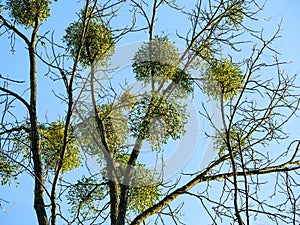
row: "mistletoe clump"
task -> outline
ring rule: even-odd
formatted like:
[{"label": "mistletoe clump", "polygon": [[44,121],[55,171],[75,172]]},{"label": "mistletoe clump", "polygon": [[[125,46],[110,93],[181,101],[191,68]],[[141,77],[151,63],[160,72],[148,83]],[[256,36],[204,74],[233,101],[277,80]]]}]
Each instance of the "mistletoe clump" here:
[{"label": "mistletoe clump", "polygon": [[233,64],[231,60],[225,58],[218,61],[214,61],[209,67],[206,72],[204,76],[203,82],[203,86],[204,90],[208,93],[208,95],[214,99],[218,99],[222,96],[226,100],[230,99],[235,97],[243,87],[244,77],[240,69],[237,65]]},{"label": "mistletoe clump", "polygon": [[27,28],[32,27],[34,27],[37,21],[42,21],[47,20],[50,15],[50,1],[48,0],[8,0],[7,3],[8,7],[10,10],[11,15],[15,20],[18,24],[23,25]]},{"label": "mistletoe clump", "polygon": [[[66,29],[66,34],[63,39],[67,46],[67,50],[70,54],[75,59],[81,47],[81,53],[79,58],[79,62],[84,66],[89,66],[97,62],[103,65],[111,55],[114,49],[114,42],[113,35],[111,31],[107,25],[103,23],[100,19],[96,17],[88,10],[85,17],[83,12],[81,14],[81,18],[76,22],[71,23]],[[86,27],[86,31],[84,37],[82,37],[83,31]]]},{"label": "mistletoe clump", "polygon": [[243,22],[244,12],[243,8],[241,4],[241,1],[237,0],[239,1],[230,1],[226,9],[227,13],[227,17],[226,22],[230,25],[237,25],[242,23]]},{"label": "mistletoe clump", "polygon": [[[226,132],[223,130],[220,131],[215,138],[214,145],[214,149],[216,149],[217,150],[220,157],[226,154],[229,150],[233,152],[239,151],[246,147],[246,140],[244,136],[243,137],[243,133],[239,128],[235,127],[232,127],[231,130]],[[228,134],[229,138],[227,140],[227,136]],[[229,148],[230,145],[230,150]]]},{"label": "mistletoe clump", "polygon": [[188,73],[179,68],[180,61],[179,52],[174,43],[169,41],[167,37],[161,37],[155,36],[153,40],[149,42],[144,43],[138,50],[134,56],[133,71],[137,80],[147,83],[153,82],[158,86],[162,83],[168,84],[172,82],[176,83],[176,90],[173,94],[177,91],[180,91],[180,95],[177,95],[177,97],[185,98],[190,93],[193,91],[192,84],[190,77]]},{"label": "mistletoe clump", "polygon": [[134,108],[130,113],[129,120],[130,126],[129,130],[131,131],[133,137],[138,138],[141,140],[145,140],[151,143],[153,149],[160,150],[162,144],[166,144],[169,139],[171,138],[175,140],[179,139],[181,135],[185,133],[184,127],[187,122],[187,116],[185,110],[185,106],[181,105],[176,102],[159,95],[151,95],[149,96],[144,96],[140,101],[136,103]]},{"label": "mistletoe clump", "polygon": [[[45,164],[46,169],[52,171],[57,169],[63,147],[64,133],[64,124],[60,120],[56,122],[52,123],[48,126],[42,125],[40,127],[40,134],[42,157]],[[72,134],[68,136],[67,145],[63,160],[62,172],[67,172],[75,169],[81,167],[81,160],[80,151],[76,143],[75,139]],[[69,132],[73,131],[70,128]]]}]

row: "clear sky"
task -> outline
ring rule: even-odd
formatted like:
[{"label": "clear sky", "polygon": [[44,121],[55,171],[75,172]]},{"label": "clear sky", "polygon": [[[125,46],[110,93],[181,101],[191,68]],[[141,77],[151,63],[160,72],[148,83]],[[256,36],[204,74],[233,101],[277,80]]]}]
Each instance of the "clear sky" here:
[{"label": "clear sky", "polygon": [[[282,53],[281,58],[287,61],[293,61],[290,65],[286,67],[286,72],[290,74],[300,73],[300,43],[299,39],[300,35],[300,13],[299,15],[300,4],[300,0],[270,0],[266,5],[265,12],[261,15],[261,19],[266,18],[274,19],[274,22],[264,28],[268,31],[275,29],[275,25],[283,18],[282,25],[281,37],[275,44],[276,49]],[[4,203],[3,207],[6,211],[0,210],[0,225],[6,225],[29,224],[36,224],[35,214],[33,208],[32,185],[33,181],[27,176],[22,176],[19,180],[20,183],[17,188],[13,187],[0,187],[0,197],[8,201],[8,204]],[[16,51],[14,55],[10,54],[9,42],[6,37],[0,37],[0,74],[7,75],[14,78],[27,81],[27,58],[23,50],[24,46],[20,40],[16,39]],[[45,22],[45,29],[54,28],[57,37],[63,36],[65,28],[68,24],[77,18],[75,14],[76,8],[70,8],[73,4],[68,8],[68,0],[59,0],[58,3],[53,3],[52,16],[48,22]],[[52,83],[41,77],[39,80],[39,111],[41,119],[45,119],[45,113],[49,119],[55,118],[65,109],[60,106],[60,102],[51,100],[47,97],[52,94],[50,87],[58,85],[58,82]],[[200,207],[200,205],[188,198],[184,208],[183,222],[190,225],[198,225],[200,216],[198,212],[202,213]],[[170,23],[178,24],[178,31],[182,26],[182,22],[175,18],[170,18],[169,14],[161,14],[160,19],[164,21],[163,25],[166,34],[175,30],[168,31],[167,24]],[[189,162],[191,167],[198,163],[197,158],[201,158],[204,152],[196,151],[193,156],[193,160]],[[122,40],[122,44],[127,44],[125,42],[142,41],[145,36],[141,35],[136,39],[131,35],[131,40]],[[264,224],[258,220],[256,224]],[[205,220],[200,222],[205,225]],[[195,218],[197,214],[199,218]]]}]

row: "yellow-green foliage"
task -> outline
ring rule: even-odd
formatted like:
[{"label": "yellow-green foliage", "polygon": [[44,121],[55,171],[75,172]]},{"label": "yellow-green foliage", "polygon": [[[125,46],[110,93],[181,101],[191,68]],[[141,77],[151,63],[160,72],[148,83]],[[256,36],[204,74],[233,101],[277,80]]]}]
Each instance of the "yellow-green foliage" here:
[{"label": "yellow-green foliage", "polygon": [[[83,18],[80,18],[79,21],[71,23],[66,29],[66,34],[63,39],[67,46],[67,52],[68,50],[74,59],[77,55],[81,44],[82,44],[81,54],[79,60],[83,66],[89,66],[93,63],[97,63],[104,64],[111,55],[114,49],[114,44],[113,35],[108,26],[95,17],[88,10],[87,15],[86,23],[83,25]],[[83,30],[87,23],[89,21],[85,36],[83,42],[81,43]],[[83,15],[83,13],[80,14]]]},{"label": "yellow-green foliage", "polygon": [[203,63],[203,61],[210,62],[214,57],[214,51],[211,47],[210,43],[208,41],[204,42],[200,41],[196,41],[193,47],[193,49],[197,55],[198,57],[199,55],[200,59],[199,58],[195,58],[195,62],[193,62],[193,66],[194,64],[197,68],[200,64],[201,67]]},{"label": "yellow-green foliage", "polygon": [[118,105],[110,104],[104,104],[99,107],[98,108],[99,116],[103,123],[106,140],[109,150],[114,152],[118,150],[124,145],[126,136],[128,131],[127,128],[127,119],[123,114],[122,110],[121,109]]},{"label": "yellow-green foliage", "polygon": [[27,28],[32,27],[34,26],[36,21],[42,21],[47,20],[50,15],[50,1],[48,0],[8,0],[7,3],[9,10],[10,8],[11,15],[15,20],[18,24],[24,25]]},{"label": "yellow-green foliage", "polygon": [[[54,171],[57,167],[59,162],[64,140],[64,124],[61,120],[50,124],[44,125],[39,125],[40,148],[41,150],[44,168],[49,171]],[[71,127],[68,133],[67,144],[65,154],[63,160],[62,172],[67,172],[77,168],[81,166],[81,160],[80,151],[77,145],[76,146],[76,141],[72,133],[73,132]],[[17,140],[15,143],[16,150],[24,154],[24,157],[28,157],[31,151],[30,146],[31,146],[30,139],[30,124],[26,123],[24,127],[26,127],[26,131],[21,131],[17,136]]]},{"label": "yellow-green foliage", "polygon": [[231,25],[237,25],[243,22],[243,16],[244,14],[243,9],[241,5],[241,1],[239,0],[233,0],[235,1],[230,1],[230,2],[227,7],[227,17],[228,15],[226,22]]},{"label": "yellow-green foliage", "polygon": [[140,213],[142,212],[149,207],[153,206],[159,199],[161,196],[161,189],[159,188],[159,184],[155,178],[155,176],[154,172],[146,168],[143,164],[138,164],[140,165],[137,165],[135,170],[133,174],[132,180],[129,192],[129,201],[128,206],[129,210],[134,211]]},{"label": "yellow-green foliage", "polygon": [[[49,126],[40,126],[40,139],[42,156],[45,166],[46,170],[54,170],[57,168],[60,158],[61,151],[62,151],[64,135],[64,123],[60,121],[49,124]],[[65,154],[63,160],[62,172],[67,172],[75,169],[81,166],[81,160],[80,151],[75,142],[75,140],[73,136],[72,138],[71,128],[67,140],[67,146]]]},{"label": "yellow-green foliage", "polygon": [[146,82],[155,81],[159,83],[171,81],[177,84],[176,91],[180,90],[181,94],[177,97],[185,98],[188,94],[192,92],[193,88],[191,80],[189,74],[179,68],[179,62],[180,62],[178,49],[175,47],[174,43],[169,41],[167,37],[161,37],[155,36],[153,40],[142,45],[135,54],[134,59],[133,67],[133,71],[137,80]]},{"label": "yellow-green foliage", "polygon": [[178,51],[175,47],[173,42],[171,42],[165,37],[161,38],[156,35],[153,40],[149,42],[144,43],[138,50],[135,54],[133,68],[137,79],[150,79],[153,72],[156,77],[166,78],[170,78],[177,68],[179,64],[179,55]]},{"label": "yellow-green foliage", "polygon": [[145,95],[141,100],[136,103],[134,109],[130,112],[129,121],[131,134],[132,136],[141,140],[146,140],[151,144],[153,149],[157,150],[161,150],[161,145],[166,143],[171,138],[175,140],[180,138],[185,131],[184,127],[187,121],[187,115],[185,110],[185,106],[165,97],[156,95],[151,95],[147,96]]},{"label": "yellow-green foliage", "polygon": [[84,218],[88,217],[88,216],[97,214],[99,209],[99,201],[102,201],[104,199],[107,192],[104,186],[99,185],[99,183],[96,178],[90,177],[88,178],[84,177],[82,179],[78,180],[76,184],[72,185],[69,189],[66,198],[67,198],[67,202],[70,206],[69,210],[73,215],[80,216]]},{"label": "yellow-green foliage", "polygon": [[[119,105],[113,104],[103,104],[97,107],[98,115],[97,115],[101,120],[103,124],[105,138],[109,149],[112,153],[124,147],[124,145],[128,130],[127,127],[127,118],[123,114],[122,109]],[[96,156],[102,158],[101,142],[99,138],[99,128],[95,116],[94,112],[88,112],[86,117],[82,121],[82,122],[76,125],[75,129],[77,142],[79,143],[83,151],[90,155]]]},{"label": "yellow-green foliage", "polygon": [[[159,183],[157,179],[156,180],[157,175],[151,170],[146,168],[144,164],[140,163],[137,163],[133,170],[132,174],[132,178],[130,183],[128,203],[128,209],[131,211],[138,212],[138,213],[143,211],[157,202],[161,195],[161,190],[159,187]],[[124,173],[130,157],[130,155],[123,152],[118,152],[115,156],[116,164],[116,168],[117,176],[121,182],[124,177]],[[106,169],[102,173],[106,178]]]},{"label": "yellow-green foliage", "polygon": [[203,84],[204,91],[208,92],[208,95],[214,99],[218,99],[222,96],[226,100],[233,98],[237,95],[243,86],[244,77],[241,71],[237,65],[233,64],[231,60],[230,60],[224,58],[219,61],[216,61],[211,64],[204,75]]},{"label": "yellow-green foliage", "polygon": [[120,96],[119,100],[119,104],[121,108],[122,107],[125,109],[131,110],[135,104],[138,100],[137,96],[136,96],[128,91],[126,91]]},{"label": "yellow-green foliage", "polygon": [[16,179],[18,177],[14,176],[14,173],[17,173],[18,166],[9,160],[7,157],[0,155],[0,181],[1,185],[10,184],[12,179]]},{"label": "yellow-green foliage", "polygon": [[[236,151],[240,149],[243,149],[246,144],[246,141],[241,130],[236,129],[238,128],[233,127],[229,132],[229,139],[231,150],[232,151]],[[222,131],[222,133],[218,133],[215,139],[214,144],[214,148],[219,152],[219,156],[223,156],[224,154],[228,153],[228,144],[227,140],[226,133],[225,131]]]}]

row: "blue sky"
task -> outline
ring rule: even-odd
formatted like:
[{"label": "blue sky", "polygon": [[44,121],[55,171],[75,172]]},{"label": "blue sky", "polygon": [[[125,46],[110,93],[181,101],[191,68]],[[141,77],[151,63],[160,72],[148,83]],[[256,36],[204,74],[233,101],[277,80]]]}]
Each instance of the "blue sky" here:
[{"label": "blue sky", "polygon": [[[299,39],[300,33],[299,25],[300,17],[299,11],[300,7],[300,0],[269,0],[265,8],[265,12],[261,15],[261,19],[266,18],[272,18],[275,22],[270,22],[265,28],[266,32],[270,32],[275,29],[277,24],[283,19],[282,24],[281,38],[274,43],[275,48],[282,53],[281,58],[287,61],[292,61],[292,63],[286,67],[286,72],[290,74],[300,73],[300,43]],[[22,176],[19,181],[21,183],[16,187],[0,187],[0,197],[10,202],[7,204],[3,204],[4,209],[8,209],[7,212],[0,211],[0,223],[4,225],[16,225],[26,222],[26,224],[36,224],[35,213],[34,215],[32,196],[32,180],[27,176]],[[10,54],[9,43],[6,37],[1,37],[0,42],[0,57],[1,61],[0,68],[0,73],[18,79],[27,81],[27,58],[23,50],[24,46],[20,40],[16,40],[16,51],[14,55]],[[64,110],[60,105],[60,101],[53,101],[53,98],[47,98],[53,93],[49,87],[57,88],[58,82],[55,83],[49,82],[42,75],[39,80],[39,112],[42,120],[46,118],[45,113],[49,119],[57,118]],[[64,30],[67,25],[77,18],[75,14],[77,8],[65,7],[69,4],[67,0],[62,0],[53,4],[52,15],[51,19],[44,24],[46,29],[55,27],[55,35],[58,41],[64,33]],[[193,217],[202,213],[200,205],[189,199],[185,205],[184,210],[185,215],[182,220],[187,224],[192,225],[199,224],[199,218]],[[168,30],[168,24],[178,24],[178,31],[185,25],[177,18],[170,18],[170,14],[165,13],[160,16],[162,22],[157,27],[163,29],[167,35],[175,30]],[[137,38],[131,35],[129,40],[124,40],[119,44],[124,44],[135,41],[143,41],[146,35],[139,35]],[[189,163],[193,167],[200,162],[194,159],[201,158],[202,152],[197,151]],[[20,83],[20,87],[16,86],[13,88],[23,88]],[[46,70],[43,66],[40,70]],[[202,224],[206,222],[201,220]],[[297,132],[293,130],[290,132]],[[263,224],[258,222],[256,224]]]}]

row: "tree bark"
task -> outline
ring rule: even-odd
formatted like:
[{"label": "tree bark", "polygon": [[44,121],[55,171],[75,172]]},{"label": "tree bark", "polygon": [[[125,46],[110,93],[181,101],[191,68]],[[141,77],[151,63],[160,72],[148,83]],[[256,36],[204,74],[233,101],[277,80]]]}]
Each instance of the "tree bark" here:
[{"label": "tree bark", "polygon": [[30,135],[31,141],[31,149],[34,167],[35,182],[34,191],[34,209],[35,209],[39,225],[48,225],[47,215],[46,213],[44,199],[44,185],[45,183],[43,175],[44,174],[41,154],[38,126],[37,113],[36,108],[37,96],[36,64],[35,52],[34,48],[36,43],[37,33],[39,25],[39,20],[40,19],[36,18],[35,26],[33,30],[29,47],[30,72],[30,117],[31,131]]}]

